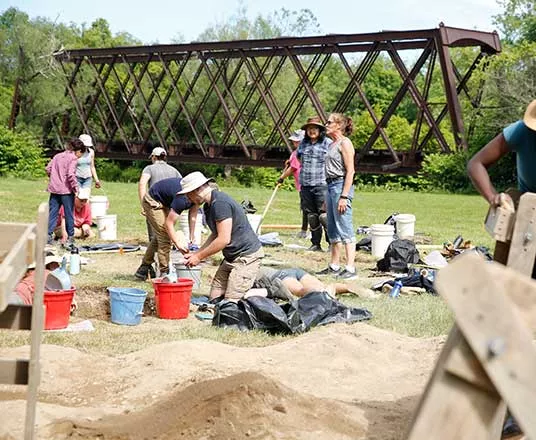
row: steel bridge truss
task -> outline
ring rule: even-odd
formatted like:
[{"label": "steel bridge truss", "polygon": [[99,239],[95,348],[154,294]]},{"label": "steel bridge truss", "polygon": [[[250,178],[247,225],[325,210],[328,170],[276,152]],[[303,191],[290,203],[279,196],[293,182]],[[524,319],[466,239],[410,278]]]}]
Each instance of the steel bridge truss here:
[{"label": "steel bridge truss", "polygon": [[[99,156],[120,159],[145,159],[154,146],[161,145],[168,151],[170,161],[265,166],[280,166],[291,150],[288,135],[310,116],[318,115],[325,121],[330,111],[345,113],[365,109],[370,118],[371,130],[365,143],[357,146],[357,169],[362,172],[389,172],[410,173],[417,169],[423,151],[441,151],[446,153],[468,147],[459,96],[464,95],[475,109],[480,104],[481,86],[469,91],[469,80],[476,67],[488,56],[500,52],[500,43],[497,34],[440,26],[436,29],[325,36],[93,49],[68,50],[56,55],[66,76],[66,92],[70,95],[78,118],[66,113],[57,133],[63,138],[85,132],[93,136]],[[367,78],[376,62],[390,61],[400,76],[398,87],[382,115],[372,103]],[[396,151],[388,133],[388,124],[404,101],[415,107],[412,140],[404,151]],[[473,47],[474,61],[461,72],[453,63],[450,48]],[[435,82],[443,87],[445,99],[441,102],[429,102],[429,94],[438,70],[440,75]],[[451,123],[452,135],[450,145],[440,127],[444,120]],[[409,67],[407,59],[400,56],[403,51],[414,55]]]}]

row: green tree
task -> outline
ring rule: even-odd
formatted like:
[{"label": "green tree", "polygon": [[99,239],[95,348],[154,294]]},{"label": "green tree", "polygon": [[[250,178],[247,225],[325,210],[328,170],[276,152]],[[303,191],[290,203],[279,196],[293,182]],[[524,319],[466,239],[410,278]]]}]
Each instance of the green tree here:
[{"label": "green tree", "polygon": [[504,8],[504,12],[494,17],[494,23],[498,25],[506,41],[511,43],[518,42],[536,42],[536,3],[532,0],[503,0],[497,2]]}]

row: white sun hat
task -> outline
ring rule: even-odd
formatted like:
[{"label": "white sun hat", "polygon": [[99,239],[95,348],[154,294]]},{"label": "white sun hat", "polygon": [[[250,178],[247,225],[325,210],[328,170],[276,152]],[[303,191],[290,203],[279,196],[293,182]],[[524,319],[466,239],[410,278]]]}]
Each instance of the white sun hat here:
[{"label": "white sun hat", "polygon": [[158,157],[162,155],[167,155],[167,153],[165,149],[161,147],[157,147],[153,149],[149,157],[150,158],[153,156]]},{"label": "white sun hat", "polygon": [[208,178],[198,171],[196,171],[189,174],[182,178],[180,182],[182,189],[181,191],[177,192],[177,194],[186,194],[195,190],[210,181],[212,181],[215,179]]}]

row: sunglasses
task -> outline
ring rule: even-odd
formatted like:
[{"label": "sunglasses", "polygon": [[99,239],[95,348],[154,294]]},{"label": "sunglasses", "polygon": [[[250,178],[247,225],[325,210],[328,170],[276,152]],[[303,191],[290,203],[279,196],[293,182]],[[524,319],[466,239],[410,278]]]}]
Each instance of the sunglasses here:
[{"label": "sunglasses", "polygon": [[331,125],[332,124],[336,122],[334,121],[327,120],[325,124],[327,126]]}]

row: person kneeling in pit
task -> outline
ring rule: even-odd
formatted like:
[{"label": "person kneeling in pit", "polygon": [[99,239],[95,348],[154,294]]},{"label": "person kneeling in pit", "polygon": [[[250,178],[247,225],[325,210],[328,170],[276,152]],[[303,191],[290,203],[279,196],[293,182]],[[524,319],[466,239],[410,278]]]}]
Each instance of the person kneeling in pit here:
[{"label": "person kneeling in pit", "polygon": [[260,241],[251,226],[242,207],[228,195],[213,188],[209,183],[213,179],[208,179],[200,172],[193,172],[184,177],[181,181],[182,189],[178,194],[185,194],[192,203],[198,205],[203,205],[206,220],[211,234],[199,250],[185,254],[185,264],[189,267],[197,266],[201,261],[221,251],[225,256],[213,279],[209,297],[213,299],[223,296],[227,300],[235,302],[245,297],[260,293],[265,289],[252,289],[264,253]]},{"label": "person kneeling in pit", "polygon": [[300,268],[295,268],[275,269],[267,267],[260,267],[254,286],[267,289],[269,298],[270,297],[286,300],[296,299],[293,297],[302,297],[312,292],[325,292],[334,297],[339,294],[350,293],[358,294],[357,292],[347,285],[343,283],[324,284],[322,281]]},{"label": "person kneeling in pit", "polygon": [[[74,219],[74,238],[78,238],[82,239],[95,237],[91,229],[92,219],[91,208],[89,203],[90,193],[90,188],[81,188],[74,199],[73,213]],[[56,238],[61,240],[64,244],[68,238],[65,215],[63,205],[59,209],[57,226],[54,232]]]}]

